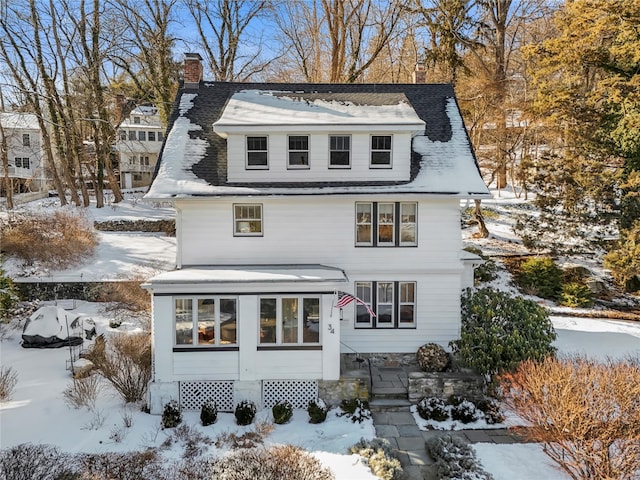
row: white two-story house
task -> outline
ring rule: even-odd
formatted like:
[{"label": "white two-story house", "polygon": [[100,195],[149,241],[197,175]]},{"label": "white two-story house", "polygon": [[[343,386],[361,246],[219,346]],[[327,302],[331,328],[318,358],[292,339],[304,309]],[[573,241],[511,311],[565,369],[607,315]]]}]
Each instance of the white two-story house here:
[{"label": "white two-story house", "polygon": [[[240,399],[250,399],[265,407],[290,395],[303,402],[317,394],[318,385],[340,379],[340,354],[413,353],[425,342],[446,344],[460,333],[460,297],[465,270],[461,252],[460,198],[488,198],[451,86],[418,84],[283,84],[203,82],[199,77],[198,57],[187,58],[184,84],[180,88],[155,177],[145,198],[174,201],[177,213],[177,268],[148,280],[153,302],[153,379],[149,387],[151,413],[159,413],[169,399],[179,400],[184,408],[196,408],[210,396],[224,409],[231,409]],[[361,299],[337,309],[338,292],[347,292]]]},{"label": "white two-story house", "polygon": [[[21,193],[31,191],[39,191],[47,187],[47,176],[44,161],[44,153],[42,143],[42,137],[37,117],[32,113],[10,112],[0,112],[0,123],[2,127],[0,131],[0,141],[6,144],[6,148],[8,163],[8,169],[6,173],[0,161],[0,177],[6,176],[12,179],[13,193]],[[4,131],[4,140],[1,136]],[[1,193],[6,196],[6,191]]]},{"label": "white two-story house", "polygon": [[164,137],[164,127],[161,122],[157,108],[153,106],[137,106],[119,126],[116,149],[119,154],[119,162],[120,184],[121,188],[133,188],[150,185],[153,174]]}]

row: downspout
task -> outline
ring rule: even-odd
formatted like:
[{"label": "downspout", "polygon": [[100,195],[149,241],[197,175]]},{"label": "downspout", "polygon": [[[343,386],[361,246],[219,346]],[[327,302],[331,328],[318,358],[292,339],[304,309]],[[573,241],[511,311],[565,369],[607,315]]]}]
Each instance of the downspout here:
[{"label": "downspout", "polygon": [[181,236],[182,230],[182,225],[181,218],[182,220],[181,209],[174,203],[176,211],[176,269],[182,269],[182,240],[181,242],[182,234]]}]

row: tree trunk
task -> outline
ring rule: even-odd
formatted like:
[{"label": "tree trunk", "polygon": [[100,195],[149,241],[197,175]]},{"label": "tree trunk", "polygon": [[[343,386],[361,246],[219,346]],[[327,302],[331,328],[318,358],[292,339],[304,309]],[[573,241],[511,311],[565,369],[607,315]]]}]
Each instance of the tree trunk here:
[{"label": "tree trunk", "polygon": [[475,199],[474,217],[477,221],[478,229],[477,236],[481,238],[486,238],[489,236],[489,232],[487,228],[482,214],[481,207],[481,200]]}]

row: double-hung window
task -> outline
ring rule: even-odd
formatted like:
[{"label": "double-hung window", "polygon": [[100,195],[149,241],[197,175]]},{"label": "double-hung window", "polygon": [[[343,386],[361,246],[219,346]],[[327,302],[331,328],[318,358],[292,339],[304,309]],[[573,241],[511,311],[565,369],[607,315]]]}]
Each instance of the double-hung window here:
[{"label": "double-hung window", "polygon": [[234,204],[234,236],[261,236],[263,233],[262,206],[261,204]]},{"label": "double-hung window", "polygon": [[154,131],[150,131],[146,133],[148,134],[147,135],[148,141],[155,141],[156,139],[156,132]]},{"label": "double-hung window", "polygon": [[30,138],[30,134],[26,133],[22,135],[22,145],[26,147],[32,146],[31,145]]},{"label": "double-hung window", "polygon": [[329,164],[330,168],[346,168],[350,167],[350,153],[351,137],[347,135],[331,135],[329,138],[329,149],[330,159]]},{"label": "double-hung window", "polygon": [[138,131],[138,140],[141,141],[146,141],[146,131]]},{"label": "double-hung window", "polygon": [[371,153],[370,164],[371,168],[389,168],[393,165],[391,163],[392,135],[371,135]]},{"label": "double-hung window", "polygon": [[417,246],[417,203],[413,202],[356,202],[355,230],[356,246]]},{"label": "double-hung window", "polygon": [[14,164],[16,168],[22,168],[29,169],[30,167],[30,159],[27,157],[15,157],[14,160]]},{"label": "double-hung window", "polygon": [[[416,324],[416,282],[370,281],[372,282],[356,282],[355,287],[356,296],[368,305],[366,306],[358,302],[353,302],[355,306],[355,328],[414,328]],[[367,306],[377,315],[370,315]]]},{"label": "double-hung window", "polygon": [[237,298],[219,297],[206,297],[179,297],[174,299],[175,337],[175,345],[178,347],[237,346]]},{"label": "double-hung window", "polygon": [[288,138],[288,168],[309,168],[309,137],[306,135],[290,135]]},{"label": "double-hung window", "polygon": [[134,141],[137,139],[137,135],[135,130],[129,130],[128,133],[128,140],[130,141]]},{"label": "double-hung window", "polygon": [[250,169],[264,169],[268,168],[268,151],[267,136],[246,136],[247,155],[246,166]]},{"label": "double-hung window", "polygon": [[120,129],[122,130],[119,130],[119,139],[122,140],[127,140],[127,132],[128,131]]},{"label": "double-hung window", "polygon": [[260,297],[259,342],[260,346],[294,346],[298,345],[307,346],[316,346],[320,344],[320,296],[284,296],[280,297]]}]

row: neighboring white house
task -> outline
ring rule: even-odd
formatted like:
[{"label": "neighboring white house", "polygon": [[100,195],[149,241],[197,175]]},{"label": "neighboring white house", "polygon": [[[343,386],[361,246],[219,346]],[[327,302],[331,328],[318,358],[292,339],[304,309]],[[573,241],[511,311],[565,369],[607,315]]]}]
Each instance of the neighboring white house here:
[{"label": "neighboring white house", "polygon": [[155,168],[163,139],[164,127],[161,123],[157,108],[152,106],[137,106],[119,127],[116,146],[120,158],[119,162],[120,184],[121,188],[132,188],[150,185],[153,172]]},{"label": "neighboring white house", "polygon": [[[46,188],[47,178],[44,162],[44,156],[41,133],[36,115],[29,113],[0,112],[0,123],[2,127],[0,131],[0,142],[3,131],[6,138],[6,143],[8,162],[8,169],[7,173],[0,160],[0,177],[8,176],[13,179],[13,187],[14,193],[21,193],[31,191],[39,191]],[[2,195],[6,194],[3,190]]]},{"label": "neighboring white house", "polygon": [[[317,394],[318,383],[339,380],[341,354],[414,353],[424,342],[446,344],[460,335],[460,290],[468,284],[470,266],[477,258],[461,253],[460,198],[489,198],[489,192],[481,177],[451,86],[418,84],[275,84],[202,82],[197,56],[187,58],[184,84],[179,91],[156,176],[145,198],[174,201],[177,213],[177,269],[151,278],[147,285],[153,297],[153,379],[149,388],[151,413],[159,413],[169,399],[179,400],[183,407],[195,409],[211,395],[222,409],[230,409],[238,399],[250,399],[267,408],[291,391],[302,401]],[[362,300],[337,309],[338,292],[348,292]]]}]

